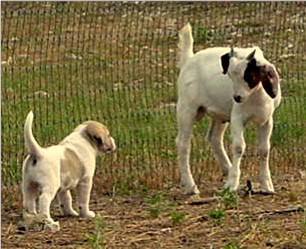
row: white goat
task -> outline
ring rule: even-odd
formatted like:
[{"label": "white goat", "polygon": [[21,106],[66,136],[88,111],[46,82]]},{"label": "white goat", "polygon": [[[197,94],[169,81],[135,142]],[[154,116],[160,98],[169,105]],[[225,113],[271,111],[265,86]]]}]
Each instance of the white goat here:
[{"label": "white goat", "polygon": [[[260,162],[260,181],[262,192],[273,193],[274,189],[270,174],[269,163],[270,138],[273,126],[273,112],[279,106],[281,99],[281,93],[278,74],[274,65],[264,58],[262,50],[258,47],[248,48],[238,48],[232,49],[224,47],[209,48],[193,54],[193,40],[191,27],[188,23],[182,29],[179,34],[180,63],[179,61],[180,72],[178,80],[178,96],[177,111],[178,135],[176,140],[181,177],[181,184],[187,194],[198,194],[199,192],[190,170],[189,159],[191,146],[190,141],[194,121],[199,121],[206,113],[213,120],[207,135],[207,140],[211,145],[217,160],[220,162],[224,175],[229,175],[224,187],[237,192],[240,176],[240,164],[245,148],[245,143],[243,133],[246,121],[254,121],[258,130]],[[229,121],[232,139],[232,164],[226,154],[223,144],[223,136]]]}]

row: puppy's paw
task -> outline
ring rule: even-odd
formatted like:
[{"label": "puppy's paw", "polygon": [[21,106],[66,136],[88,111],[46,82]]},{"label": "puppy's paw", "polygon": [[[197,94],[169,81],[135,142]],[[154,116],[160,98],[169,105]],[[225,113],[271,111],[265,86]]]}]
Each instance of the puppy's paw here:
[{"label": "puppy's paw", "polygon": [[95,217],[95,213],[92,211],[89,210],[85,213],[81,213],[82,218],[83,217],[94,218]]},{"label": "puppy's paw", "polygon": [[46,220],[44,226],[44,230],[50,230],[52,232],[56,232],[60,230],[60,226],[58,221],[54,222],[55,221]]},{"label": "puppy's paw", "polygon": [[74,211],[76,210],[70,209],[72,210],[69,210],[65,212],[63,212],[63,215],[66,216],[76,217],[79,216],[78,212]]}]

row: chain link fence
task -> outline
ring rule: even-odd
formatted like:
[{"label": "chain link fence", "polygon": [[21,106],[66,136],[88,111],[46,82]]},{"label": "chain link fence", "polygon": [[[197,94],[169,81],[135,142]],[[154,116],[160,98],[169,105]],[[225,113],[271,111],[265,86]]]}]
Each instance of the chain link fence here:
[{"label": "chain link fence", "polygon": [[[26,115],[30,110],[34,111],[34,134],[41,145],[46,146],[57,143],[80,123],[88,119],[100,121],[108,126],[118,145],[117,153],[100,157],[97,163],[97,179],[103,183],[106,190],[129,191],[135,188],[157,188],[171,186],[179,181],[175,140],[177,130],[175,116],[177,68],[177,53],[178,31],[188,22],[192,23],[196,50],[214,46],[260,46],[268,59],[276,65],[280,72],[283,97],[282,106],[276,111],[271,154],[271,169],[275,178],[305,170],[306,76],[306,7],[304,2],[112,2],[89,2],[2,2],[1,14],[2,116],[2,184],[20,183],[22,161],[25,155],[23,137],[23,126]],[[220,175],[220,171],[209,147],[204,140],[204,135],[210,120],[204,120],[194,126],[193,146],[191,162],[196,181],[204,183]],[[247,130],[247,152],[243,162],[243,173],[250,177],[257,175],[256,137],[251,125]],[[231,148],[228,133],[225,138],[226,148]]]}]

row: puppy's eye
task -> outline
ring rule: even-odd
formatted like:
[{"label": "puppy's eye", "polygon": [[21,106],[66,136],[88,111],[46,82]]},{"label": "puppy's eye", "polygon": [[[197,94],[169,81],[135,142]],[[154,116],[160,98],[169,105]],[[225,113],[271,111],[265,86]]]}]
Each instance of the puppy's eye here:
[{"label": "puppy's eye", "polygon": [[98,145],[102,145],[103,142],[101,138],[99,137],[94,136],[94,138]]}]

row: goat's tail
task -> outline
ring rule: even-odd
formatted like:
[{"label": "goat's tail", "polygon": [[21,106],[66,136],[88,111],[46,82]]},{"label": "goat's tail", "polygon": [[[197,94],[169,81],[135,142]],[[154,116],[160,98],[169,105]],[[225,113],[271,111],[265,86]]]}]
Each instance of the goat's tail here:
[{"label": "goat's tail", "polygon": [[24,134],[25,146],[29,153],[34,156],[40,157],[42,154],[42,148],[37,142],[33,135],[32,131],[32,127],[33,119],[34,116],[32,111],[30,111],[27,116],[24,127]]},{"label": "goat's tail", "polygon": [[181,70],[182,67],[185,63],[187,59],[193,56],[193,42],[194,42],[192,34],[192,28],[189,22],[180,30],[179,35],[179,41],[178,45],[179,51],[179,62],[178,66]]}]

